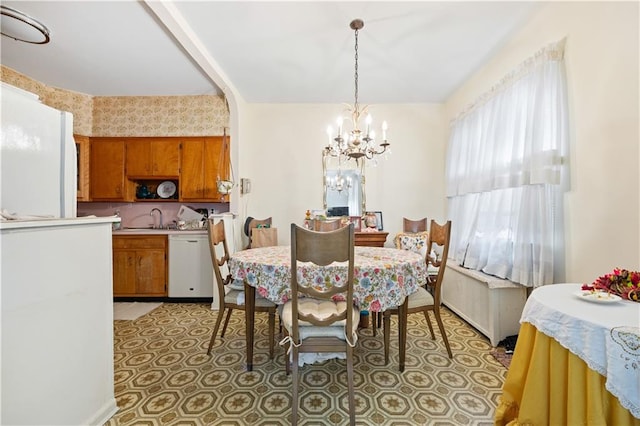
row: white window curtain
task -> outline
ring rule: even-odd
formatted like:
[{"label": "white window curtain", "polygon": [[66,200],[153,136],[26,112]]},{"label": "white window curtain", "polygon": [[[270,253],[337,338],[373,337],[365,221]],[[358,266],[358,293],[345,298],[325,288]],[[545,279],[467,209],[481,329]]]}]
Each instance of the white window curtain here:
[{"label": "white window curtain", "polygon": [[450,254],[458,264],[532,287],[553,283],[554,251],[558,233],[562,233],[561,220],[556,220],[557,204],[565,185],[568,144],[568,117],[566,93],[566,81],[563,58],[564,40],[543,49],[522,64],[453,121],[447,156],[447,190],[449,218],[453,221]]}]

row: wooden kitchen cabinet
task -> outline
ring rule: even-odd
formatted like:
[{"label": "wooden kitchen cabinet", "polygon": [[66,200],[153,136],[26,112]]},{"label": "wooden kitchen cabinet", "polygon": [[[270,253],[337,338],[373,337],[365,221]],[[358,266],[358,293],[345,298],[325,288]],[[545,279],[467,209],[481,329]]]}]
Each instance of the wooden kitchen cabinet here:
[{"label": "wooden kitchen cabinet", "polygon": [[76,147],[77,163],[77,201],[90,201],[90,172],[89,174],[90,166],[89,162],[90,160],[90,139],[88,136],[76,135],[74,133],[74,138]]},{"label": "wooden kitchen cabinet", "polygon": [[141,236],[113,236],[113,297],[165,297],[167,293],[167,262],[166,258],[167,248],[167,235]]},{"label": "wooden kitchen cabinet", "polygon": [[128,138],[126,141],[126,177],[133,178],[158,177],[159,178],[174,178],[178,177],[180,170],[180,140],[176,138]]},{"label": "wooden kitchen cabinet", "polygon": [[91,138],[90,171],[91,175],[90,184],[90,196],[93,201],[108,200],[131,201],[128,187],[128,183],[125,177],[125,142],[123,139],[109,138]]},{"label": "wooden kitchen cabinet", "polygon": [[180,179],[180,199],[194,201],[211,201],[222,202],[229,200],[217,191],[218,176],[224,179],[228,178],[229,163],[228,150],[223,156],[223,137],[214,137],[190,138],[182,140],[182,157]]}]

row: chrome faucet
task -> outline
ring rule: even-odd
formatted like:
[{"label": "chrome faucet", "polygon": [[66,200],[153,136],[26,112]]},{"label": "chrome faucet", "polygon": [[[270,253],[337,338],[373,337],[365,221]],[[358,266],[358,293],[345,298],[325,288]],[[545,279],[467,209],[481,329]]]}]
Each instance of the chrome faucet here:
[{"label": "chrome faucet", "polygon": [[[154,217],[153,216],[153,212],[156,211],[159,213],[159,225],[158,229],[163,229],[163,216],[162,211],[158,208],[153,208],[150,212],[150,216]],[[154,227],[155,229],[155,226]]]}]

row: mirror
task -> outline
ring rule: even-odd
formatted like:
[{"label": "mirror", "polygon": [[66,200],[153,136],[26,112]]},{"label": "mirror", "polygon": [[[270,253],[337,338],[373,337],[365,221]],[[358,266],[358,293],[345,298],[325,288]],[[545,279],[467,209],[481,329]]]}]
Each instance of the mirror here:
[{"label": "mirror", "polygon": [[365,206],[365,198],[364,185],[365,181],[364,172],[364,162],[360,160],[346,160],[335,157],[323,151],[323,206],[328,216],[361,216],[366,211]]}]

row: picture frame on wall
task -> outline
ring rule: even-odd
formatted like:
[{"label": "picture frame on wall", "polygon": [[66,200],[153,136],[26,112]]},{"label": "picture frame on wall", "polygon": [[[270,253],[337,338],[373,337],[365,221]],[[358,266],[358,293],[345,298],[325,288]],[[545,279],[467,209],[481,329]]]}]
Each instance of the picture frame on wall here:
[{"label": "picture frame on wall", "polygon": [[359,216],[349,216],[349,222],[354,224],[354,232],[360,232],[362,228],[362,218]]}]

